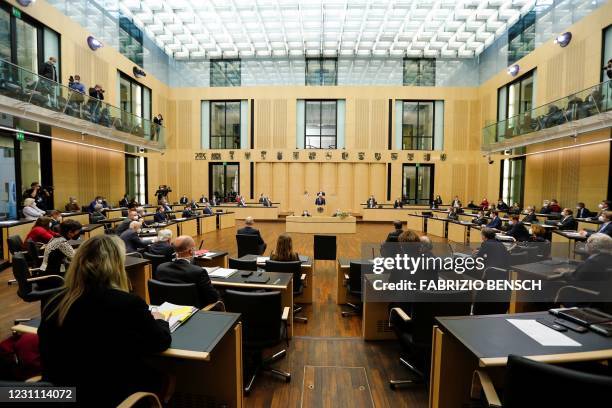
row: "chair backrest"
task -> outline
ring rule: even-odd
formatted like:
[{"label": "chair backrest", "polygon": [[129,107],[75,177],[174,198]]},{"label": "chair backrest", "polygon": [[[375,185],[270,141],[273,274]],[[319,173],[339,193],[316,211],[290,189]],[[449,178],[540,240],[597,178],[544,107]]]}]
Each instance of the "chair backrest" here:
[{"label": "chair backrest", "polygon": [[27,281],[31,276],[27,262],[24,253],[18,253],[13,254],[12,261],[12,269],[14,277],[18,285],[18,289],[17,293],[20,298],[28,302],[33,301],[28,298],[28,296],[32,290],[32,284]]},{"label": "chair backrest", "polygon": [[293,273],[293,289],[294,293],[301,292],[302,288],[301,273],[301,261],[282,261],[266,260],[265,269],[268,272],[272,272]]},{"label": "chair backrest", "polygon": [[256,259],[250,260],[244,260],[233,258],[230,257],[228,267],[231,269],[255,271],[257,270],[257,263]]},{"label": "chair backrest", "polygon": [[503,403],[503,408],[509,408],[533,406],[547,406],[551,407],[574,406],[573,402],[580,406],[601,406],[606,405],[612,394],[612,377],[593,374],[574,370],[567,368],[540,362],[514,355],[509,355],[507,364]]},{"label": "chair backrest", "polygon": [[336,235],[314,235],[314,260],[336,260],[337,254]]},{"label": "chair backrest", "polygon": [[236,238],[238,250],[238,256],[239,258],[245,255],[252,254],[259,255],[259,241],[258,236],[254,235],[246,234],[237,234]]},{"label": "chair backrest", "polygon": [[41,254],[38,246],[36,242],[30,239],[26,240],[27,246],[27,250],[29,257],[32,262],[36,263],[36,262]]},{"label": "chair backrest", "polygon": [[368,261],[350,261],[349,267],[349,271],[348,288],[351,293],[356,294],[362,294],[362,289],[363,275],[367,273],[372,273],[373,269],[373,264]]},{"label": "chair backrest", "polygon": [[143,254],[144,259],[150,260],[152,265],[152,274],[154,278],[156,275],[156,271],[158,266],[163,263],[172,261],[172,259],[167,257],[164,255],[153,254],[145,251]]},{"label": "chair backrest", "polygon": [[[475,292],[473,307],[473,314],[476,315],[499,314],[503,314],[507,313],[510,305],[511,291],[498,290],[479,290]],[[495,267],[489,267],[484,270],[482,277],[482,281],[496,280],[494,281],[509,280],[509,273],[506,269]]]},{"label": "chair backrest", "polygon": [[197,287],[195,283],[169,283],[163,282],[153,279],[148,279],[148,290],[151,304],[158,305],[168,302],[179,305],[183,305],[199,307],[204,307],[200,303]]},{"label": "chair backrest", "polygon": [[281,316],[282,312],[281,299],[281,293],[278,291],[262,292],[246,292],[231,290],[226,290],[224,297],[224,301],[227,312],[241,313],[241,319],[243,326],[243,342],[247,348],[264,348],[277,344],[282,340],[281,333]]},{"label": "chair backrest", "polygon": [[13,235],[8,237],[7,241],[9,252],[12,254],[23,251],[23,243],[22,238],[18,235]]}]

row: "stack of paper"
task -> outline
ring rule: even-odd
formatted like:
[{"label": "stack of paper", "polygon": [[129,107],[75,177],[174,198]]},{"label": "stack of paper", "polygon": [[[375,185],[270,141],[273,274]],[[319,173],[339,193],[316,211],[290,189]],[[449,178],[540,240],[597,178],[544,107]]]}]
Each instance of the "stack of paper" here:
[{"label": "stack of paper", "polygon": [[270,259],[270,257],[262,256],[258,256],[256,260],[256,263],[260,265],[264,265],[266,262],[266,261]]},{"label": "stack of paper", "polygon": [[168,302],[164,302],[161,306],[156,307],[151,305],[150,309],[159,313],[161,313],[168,322],[170,327],[170,331],[173,332],[183,323],[188,320],[188,319],[199,310],[197,308],[190,306],[186,306],[176,305]]},{"label": "stack of paper", "polygon": [[[216,267],[218,268],[206,268],[210,278],[226,278],[232,275],[238,271],[236,269],[232,269],[222,268]],[[212,269],[209,272],[208,269]]]}]

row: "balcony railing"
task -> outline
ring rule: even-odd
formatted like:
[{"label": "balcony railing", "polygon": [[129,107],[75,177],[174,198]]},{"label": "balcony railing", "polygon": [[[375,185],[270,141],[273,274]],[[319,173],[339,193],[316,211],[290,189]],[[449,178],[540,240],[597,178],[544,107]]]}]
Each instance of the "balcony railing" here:
[{"label": "balcony railing", "polygon": [[0,59],[0,95],[14,99],[59,113],[113,130],[141,138],[145,141],[154,143],[159,147],[164,147],[164,127],[156,124],[152,121],[123,110],[108,103],[75,90],[6,61]]},{"label": "balcony railing", "polygon": [[482,142],[483,151],[495,144],[507,141],[520,136],[591,117],[599,114],[612,111],[612,81],[609,80],[523,113],[487,126],[483,129]]}]

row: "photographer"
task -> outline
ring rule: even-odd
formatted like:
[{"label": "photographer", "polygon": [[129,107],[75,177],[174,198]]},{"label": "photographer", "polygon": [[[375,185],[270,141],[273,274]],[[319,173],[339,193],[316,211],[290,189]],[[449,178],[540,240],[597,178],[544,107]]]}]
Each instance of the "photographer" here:
[{"label": "photographer", "polygon": [[36,182],[32,182],[30,188],[24,191],[23,195],[24,199],[26,198],[30,198],[34,199],[37,207],[43,210],[47,209],[46,201],[50,196],[50,192],[45,188],[41,187],[40,183]]},{"label": "photographer", "polygon": [[607,63],[607,65],[603,67],[603,69],[606,73],[608,79],[612,79],[612,59],[610,59]]},{"label": "photographer", "polygon": [[99,85],[97,83],[94,87],[89,89],[89,94],[90,98],[88,102],[90,106],[91,120],[97,122],[100,109],[101,102],[99,102],[104,100],[104,94],[105,90]]},{"label": "photographer", "polygon": [[168,186],[164,185],[159,185],[158,189],[155,194],[156,194],[158,201],[158,202],[163,200],[168,198],[167,197],[168,193],[172,191]]}]

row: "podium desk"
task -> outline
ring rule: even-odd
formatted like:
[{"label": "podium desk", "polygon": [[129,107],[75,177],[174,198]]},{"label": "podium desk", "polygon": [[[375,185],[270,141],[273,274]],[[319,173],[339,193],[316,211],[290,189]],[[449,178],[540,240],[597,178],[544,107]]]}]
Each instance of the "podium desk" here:
[{"label": "podium desk", "polygon": [[196,218],[189,218],[185,219],[181,219],[181,221],[179,224],[179,235],[187,235],[193,237],[197,237],[198,233],[198,222]]},{"label": "podium desk", "polygon": [[426,232],[427,222],[427,217],[422,215],[414,214],[408,214],[407,221],[407,229],[420,232]]},{"label": "podium desk", "polygon": [[246,207],[241,207],[234,205],[224,205],[212,207],[213,211],[217,209],[222,209],[225,211],[232,211],[235,215],[235,219],[239,220],[243,220],[250,216],[257,220],[277,220],[279,212],[279,207],[275,206],[271,207],[265,207],[260,204],[247,205]]},{"label": "podium desk", "polygon": [[235,226],[235,214],[232,212],[225,212],[223,213],[216,213],[218,220],[217,224],[219,229],[231,228]]},{"label": "podium desk", "polygon": [[87,224],[89,225],[84,225],[81,231],[81,234],[84,240],[86,240],[98,235],[104,235],[105,233],[103,225],[99,224]]},{"label": "podium desk", "polygon": [[125,270],[131,285],[133,293],[144,299],[147,304],[150,304],[147,281],[152,278],[152,266],[150,260],[132,256],[126,256],[125,261]]},{"label": "podium desk", "polygon": [[323,216],[313,216],[309,217],[295,216],[288,216],[286,219],[286,232],[306,233],[317,234],[337,234],[356,233],[356,218],[352,216],[348,216],[343,218],[339,217]]},{"label": "podium desk", "polygon": [[89,224],[90,220],[89,213],[85,212],[62,212],[61,215],[64,220],[69,219],[80,222],[83,225]]},{"label": "podium desk", "polygon": [[576,232],[572,231],[568,231],[554,230],[552,233],[552,243],[551,256],[556,257],[573,259],[575,250],[576,242],[582,242],[586,241],[586,237],[582,236]]},{"label": "podium desk", "polygon": [[469,236],[471,223],[465,221],[461,222],[455,221],[448,221],[447,225],[448,240],[453,242],[469,244]]},{"label": "podium desk", "polygon": [[576,220],[578,220],[578,231],[584,230],[597,231],[602,223],[601,221],[582,218]]},{"label": "podium desk", "polygon": [[[223,312],[199,311],[173,333],[170,348],[165,351],[146,358],[149,363],[158,371],[172,375],[176,379],[174,392],[169,406],[180,405],[182,401],[206,401],[215,406],[225,406],[229,408],[240,408],[244,406],[243,395],[242,346],[242,327],[239,320],[240,314]],[[34,319],[17,325],[12,328],[14,332],[36,334],[41,319]]]},{"label": "podium desk", "polygon": [[125,211],[127,216],[127,208],[122,207],[120,208],[114,208],[106,210],[104,214],[107,218],[111,219],[112,218],[120,218],[124,216],[123,213]]},{"label": "podium desk", "polygon": [[469,243],[472,244],[478,244],[482,243],[481,228],[483,227],[475,225],[471,225],[470,227],[469,236]]},{"label": "podium desk", "polygon": [[215,267],[228,268],[228,253],[224,251],[209,250],[209,252],[203,255],[197,256],[194,257],[194,263],[199,266],[204,267]]},{"label": "podium desk", "polygon": [[198,226],[198,230],[199,234],[203,234],[215,231],[217,227],[216,226],[217,218],[214,214],[212,215],[204,215],[197,218]]},{"label": "podium desk", "polygon": [[446,227],[447,221],[446,219],[430,217],[427,221],[427,234],[435,236],[444,238],[446,235]]}]

